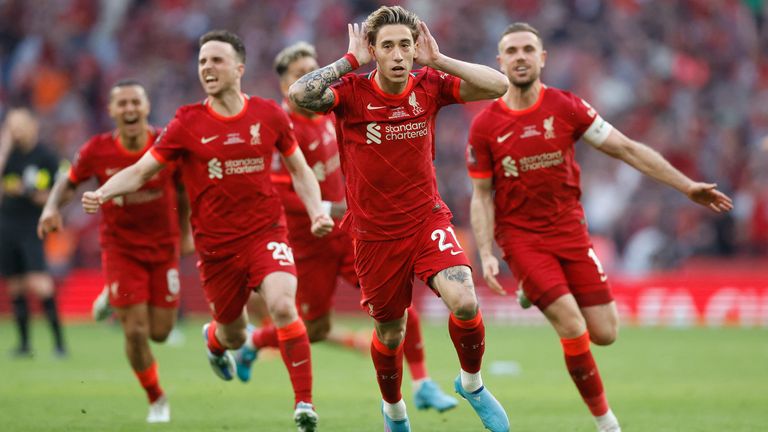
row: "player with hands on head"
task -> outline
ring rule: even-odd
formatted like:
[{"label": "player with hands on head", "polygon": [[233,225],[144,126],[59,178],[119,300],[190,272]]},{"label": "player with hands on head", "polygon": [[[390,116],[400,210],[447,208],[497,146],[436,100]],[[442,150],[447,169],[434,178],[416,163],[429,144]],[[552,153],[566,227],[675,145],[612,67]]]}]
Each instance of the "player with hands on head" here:
[{"label": "player with hands on head", "polygon": [[580,139],[608,155],[623,161],[645,174],[685,194],[693,201],[718,213],[732,210],[731,198],[717,190],[714,184],[695,182],[676,169],[655,150],[627,137],[607,122],[584,100],[566,91],[544,85],[540,77],[547,55],[538,31],[527,23],[516,23],[509,26],[502,35],[498,45],[500,70],[506,75],[511,85],[507,93],[476,116],[471,127],[467,152],[467,164],[472,181],[471,220],[482,262],[484,277],[491,289],[501,294],[506,293],[497,280],[499,263],[492,250],[494,237],[519,283],[521,300],[536,305],[550,322],[560,339],[567,369],[601,432],[620,432],[620,425],[609,405],[598,369],[589,345],[609,345],[615,341],[618,333],[618,313],[602,266],[592,246],[583,209],[580,203],[580,169],[575,159],[575,144]]},{"label": "player with hands on head", "polygon": [[[450,312],[448,328],[462,368],[454,383],[455,390],[469,402],[487,428],[496,432],[509,430],[509,420],[503,408],[484,385],[480,372],[485,345],[484,326],[474,289],[469,261],[455,235],[450,212],[437,191],[434,167],[434,122],[437,112],[445,105],[499,97],[507,91],[508,83],[503,75],[489,67],[460,61],[442,54],[427,27],[415,14],[398,6],[383,6],[371,13],[363,25],[350,24],[348,53],[336,62],[305,75],[289,88],[289,97],[300,107],[317,112],[333,112],[336,116],[336,126],[342,169],[345,176],[348,209],[341,226],[355,239],[355,267],[361,285],[362,307],[375,319],[371,353],[381,394],[385,429],[395,432],[411,430],[401,391],[404,335],[406,327],[406,310],[411,305],[414,274],[444,300]],[[375,70],[367,74],[351,74],[355,69],[375,59]],[[424,68],[413,70],[414,62],[420,63]]]},{"label": "player with hands on head", "polygon": [[[310,342],[326,341],[337,345],[370,351],[370,338],[345,329],[337,329],[332,320],[333,295],[336,290],[339,276],[356,287],[359,283],[354,267],[354,245],[349,234],[335,227],[331,234],[318,238],[311,235],[308,228],[310,222],[303,204],[295,192],[290,177],[281,163],[273,172],[272,179],[285,207],[290,242],[294,253],[298,275],[296,302],[298,310],[306,324]],[[340,168],[340,162],[333,115],[322,115],[299,107],[287,97],[289,88],[298,78],[318,68],[316,49],[306,42],[298,42],[282,50],[275,58],[275,69],[280,78],[281,91],[286,98],[282,105],[293,122],[299,145],[320,184],[323,203],[331,209],[330,214],[339,220],[347,208],[344,196],[344,181]],[[453,397],[445,394],[436,382],[430,379],[427,369],[419,316],[412,305],[408,308],[405,338],[403,348],[405,360],[408,364],[413,384],[414,401],[418,409],[434,409],[441,412],[454,408],[459,402]],[[274,325],[268,324],[256,330],[236,355],[238,377],[245,381],[250,380],[250,368],[260,349],[266,347],[277,347],[277,338]],[[261,309],[261,296],[253,294],[249,308]]]}]

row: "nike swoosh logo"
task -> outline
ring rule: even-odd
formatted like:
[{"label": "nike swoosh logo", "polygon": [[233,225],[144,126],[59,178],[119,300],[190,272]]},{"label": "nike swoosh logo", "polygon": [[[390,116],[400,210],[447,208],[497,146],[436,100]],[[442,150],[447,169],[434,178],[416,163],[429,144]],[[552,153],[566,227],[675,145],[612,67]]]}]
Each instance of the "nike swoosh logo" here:
[{"label": "nike swoosh logo", "polygon": [[503,142],[510,137],[513,133],[514,132],[510,132],[506,134],[501,136],[498,136],[497,138],[497,142],[499,143]]},{"label": "nike swoosh logo", "polygon": [[218,138],[220,136],[216,135],[215,136],[207,137],[203,137],[201,138],[201,142],[202,144],[206,144]]},{"label": "nike swoosh logo", "polygon": [[463,253],[463,249],[462,251],[455,251],[451,250],[450,253],[455,256],[455,255],[459,255],[459,254]]},{"label": "nike swoosh logo", "polygon": [[370,110],[375,110],[387,108],[384,106],[374,106],[369,103],[367,106],[367,109]]},{"label": "nike swoosh logo", "polygon": [[296,362],[292,362],[292,367],[297,367],[308,362],[309,360],[310,359],[306,359]]}]

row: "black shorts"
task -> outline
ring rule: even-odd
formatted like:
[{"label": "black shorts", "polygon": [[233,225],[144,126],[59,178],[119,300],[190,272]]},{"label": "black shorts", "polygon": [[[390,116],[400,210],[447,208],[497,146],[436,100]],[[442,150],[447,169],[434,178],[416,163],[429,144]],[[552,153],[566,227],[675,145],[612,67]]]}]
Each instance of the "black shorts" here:
[{"label": "black shorts", "polygon": [[42,240],[39,239],[34,231],[22,230],[25,232],[20,232],[20,230],[13,230],[8,227],[0,227],[0,271],[0,275],[7,277],[25,274],[32,272],[38,272],[47,271],[47,265],[45,259]]}]

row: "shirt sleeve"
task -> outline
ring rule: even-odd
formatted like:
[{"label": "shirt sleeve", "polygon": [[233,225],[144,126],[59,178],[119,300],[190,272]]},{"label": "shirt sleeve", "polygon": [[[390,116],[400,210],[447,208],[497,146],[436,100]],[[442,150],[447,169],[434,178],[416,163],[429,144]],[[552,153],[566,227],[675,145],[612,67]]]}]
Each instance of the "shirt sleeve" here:
[{"label": "shirt sleeve", "polygon": [[482,133],[481,116],[476,117],[471,126],[466,151],[466,163],[470,177],[479,179],[486,178],[491,178],[493,175],[493,161],[491,151],[484,133]]},{"label": "shirt sleeve", "polygon": [[276,114],[275,127],[278,134],[276,142],[276,147],[281,154],[285,157],[291,156],[295,152],[298,147],[298,142],[295,133],[293,123],[284,110],[276,106]]},{"label": "shirt sleeve", "polygon": [[442,106],[459,103],[464,103],[460,96],[460,89],[461,79],[455,76],[429,68],[425,68],[429,82],[436,86],[438,90],[438,98],[437,102],[439,106]]},{"label": "shirt sleeve", "polygon": [[588,102],[576,96],[571,95],[571,102],[573,115],[572,120],[575,122],[574,127],[574,139],[582,138],[591,145],[598,147],[605,141],[613,128],[612,125],[604,120]]},{"label": "shirt sleeve", "polygon": [[89,179],[95,175],[91,158],[91,149],[93,145],[93,139],[91,139],[81,148],[75,156],[69,170],[68,177],[69,181],[75,185],[77,185]]},{"label": "shirt sleeve", "polygon": [[342,77],[340,81],[330,87],[335,97],[333,106],[323,114],[328,114],[332,112],[337,116],[342,115],[345,110],[345,103],[351,93],[355,76],[354,74],[349,74]]},{"label": "shirt sleeve", "polygon": [[178,111],[176,115],[163,130],[157,138],[150,151],[155,158],[162,164],[166,164],[177,159],[183,153],[185,149],[183,144],[185,139],[185,132],[179,115]]}]

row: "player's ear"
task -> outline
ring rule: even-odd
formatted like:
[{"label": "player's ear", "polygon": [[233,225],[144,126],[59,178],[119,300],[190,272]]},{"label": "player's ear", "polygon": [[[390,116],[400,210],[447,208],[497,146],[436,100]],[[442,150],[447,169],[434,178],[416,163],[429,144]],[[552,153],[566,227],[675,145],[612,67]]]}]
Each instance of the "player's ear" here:
[{"label": "player's ear", "polygon": [[239,63],[237,67],[238,75],[239,79],[240,77],[241,79],[244,74],[245,70],[245,66],[243,63]]},{"label": "player's ear", "polygon": [[542,50],[541,55],[541,68],[543,69],[546,63],[547,56],[547,52],[546,50]]}]

